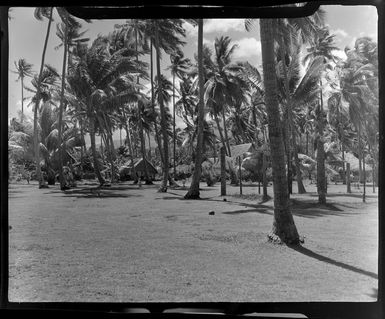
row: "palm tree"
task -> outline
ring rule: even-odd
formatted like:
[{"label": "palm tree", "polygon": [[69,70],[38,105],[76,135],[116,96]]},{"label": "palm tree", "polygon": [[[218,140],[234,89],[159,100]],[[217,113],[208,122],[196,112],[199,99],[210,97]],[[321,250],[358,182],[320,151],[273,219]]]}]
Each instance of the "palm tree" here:
[{"label": "palm tree", "polygon": [[262,48],[262,56],[263,74],[265,89],[265,101],[268,115],[269,135],[273,174],[274,206],[274,219],[272,231],[269,235],[270,239],[292,244],[298,244],[300,240],[289,206],[289,198],[287,184],[287,178],[285,170],[284,153],[284,149],[282,133],[279,123],[281,122],[280,118],[278,101],[277,96],[278,91],[275,71],[274,50],[274,39],[273,24],[272,20],[266,19],[260,19],[260,32]]},{"label": "palm tree", "polygon": [[175,79],[176,75],[179,79],[182,79],[184,74],[185,74],[191,64],[189,58],[184,58],[183,51],[178,51],[175,53],[170,55],[171,66],[168,67],[173,77],[173,158],[174,178],[176,175],[176,120],[176,116],[175,95]]},{"label": "palm tree", "polygon": [[68,33],[69,23],[68,12],[64,18],[63,26],[62,27],[65,31],[63,40],[64,50],[62,73],[62,78],[60,98],[59,112],[58,125],[58,131],[59,153],[59,176],[60,186],[61,190],[65,190],[67,187],[65,184],[63,173],[63,157],[62,134],[62,128],[63,122],[62,124],[64,105],[65,82],[66,76],[66,64],[67,60],[68,42]]},{"label": "palm tree", "polygon": [[[317,118],[316,127],[317,125],[317,189],[319,197],[319,204],[326,204],[326,185],[325,164],[324,141],[325,116],[323,106],[322,79],[320,76],[319,83],[320,94],[319,99],[319,104],[316,112]],[[328,66],[328,63],[337,61],[332,52],[338,48],[334,46],[334,35],[330,35],[328,28],[321,28],[316,34],[313,42],[310,48],[308,48],[308,53],[304,58],[304,63],[317,57],[322,57],[325,68]]]},{"label": "palm tree", "polygon": [[34,112],[34,148],[36,167],[36,175],[39,182],[39,188],[47,187],[45,184],[44,179],[41,174],[40,163],[39,151],[38,136],[38,131],[37,127],[38,123],[38,110],[40,102],[40,93],[41,87],[40,89],[41,78],[45,61],[45,55],[49,37],[52,19],[53,7],[39,7],[35,9],[34,14],[35,18],[41,21],[43,18],[47,18],[48,20],[47,30],[43,49],[39,74],[37,82],[37,87],[36,100]]},{"label": "palm tree", "polygon": [[[100,128],[104,128],[111,143],[112,130],[111,124],[105,120],[105,113],[114,110],[124,104],[136,102],[143,97],[137,91],[138,87],[134,80],[133,74],[144,73],[143,67],[134,60],[130,50],[125,48],[111,54],[104,45],[100,38],[95,40],[91,48],[84,51],[71,68],[72,69],[68,77],[68,81],[76,99],[81,102],[86,112],[89,122],[89,129],[95,172],[101,185],[105,182],[101,175],[96,150],[95,135],[98,124]],[[110,142],[110,151],[113,146]],[[113,164],[111,168],[113,171]]]},{"label": "palm tree", "polygon": [[[178,38],[179,35],[185,36],[185,31],[182,26],[182,20],[178,19],[158,19],[152,21],[151,29],[152,29],[154,36],[154,42],[156,54],[156,66],[158,79],[161,79],[160,59],[161,55],[161,51],[162,47],[166,53],[170,53],[174,52],[181,42]],[[169,177],[168,141],[167,125],[166,116],[166,112],[162,94],[159,94],[158,99],[160,110],[160,116],[161,130],[163,138],[163,178],[158,192],[167,192],[167,184]],[[159,91],[162,92],[162,81],[158,81]]]},{"label": "palm tree", "polygon": [[[146,31],[148,27],[146,20],[134,19],[130,19],[132,20],[127,20],[126,24],[123,26],[125,39],[128,47],[134,47],[136,54],[136,61],[139,62],[139,54],[143,54],[149,50],[149,46],[148,44],[149,38]],[[138,120],[138,128],[140,143],[141,154],[144,161],[144,169],[146,184],[152,184],[148,172],[146,163],[146,158],[145,143],[142,120],[144,109],[144,105],[139,100],[137,104]],[[137,76],[137,84],[139,85],[139,80],[139,76]]]},{"label": "palm tree", "polygon": [[[213,65],[213,69],[209,72],[207,81],[205,84],[205,105],[211,108],[211,113],[215,120],[221,137],[222,143],[226,150],[228,156],[231,156],[229,140],[225,126],[226,113],[229,108],[241,103],[245,100],[245,96],[247,85],[241,75],[243,68],[241,64],[232,63],[231,58],[238,45],[230,45],[231,41],[230,37],[222,37],[215,40],[215,59]],[[219,122],[218,115],[222,117],[224,132],[224,136],[223,136]]]},{"label": "palm tree", "polygon": [[187,193],[184,197],[186,199],[199,199],[199,184],[201,176],[202,152],[203,147],[204,109],[204,84],[203,61],[203,19],[199,19],[198,22],[198,70],[199,92],[198,124],[198,132],[196,152],[194,173],[193,174],[192,180],[189,191]]},{"label": "palm tree", "polygon": [[21,122],[23,122],[24,112],[23,113],[24,105],[24,78],[27,76],[32,76],[32,64],[28,63],[24,58],[22,58],[17,61],[19,62],[14,62],[16,69],[16,71],[12,71],[17,74],[18,74],[18,77],[16,81],[21,80],[21,98],[22,96],[21,102],[22,106],[21,113]]}]

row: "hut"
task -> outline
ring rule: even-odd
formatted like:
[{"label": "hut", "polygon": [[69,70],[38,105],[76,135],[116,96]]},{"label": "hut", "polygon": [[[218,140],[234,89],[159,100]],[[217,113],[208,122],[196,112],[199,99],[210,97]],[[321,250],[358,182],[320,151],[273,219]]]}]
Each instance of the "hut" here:
[{"label": "hut", "polygon": [[[144,161],[142,157],[134,162],[134,166],[136,174],[142,176],[144,176],[145,172],[145,162],[147,167],[147,171],[152,180],[154,180],[155,176],[158,172],[152,163],[147,160],[146,158]],[[133,176],[134,171],[132,167],[130,160],[121,167],[119,171],[120,177],[123,180],[127,179],[128,176],[132,179],[136,179],[137,178]]]}]

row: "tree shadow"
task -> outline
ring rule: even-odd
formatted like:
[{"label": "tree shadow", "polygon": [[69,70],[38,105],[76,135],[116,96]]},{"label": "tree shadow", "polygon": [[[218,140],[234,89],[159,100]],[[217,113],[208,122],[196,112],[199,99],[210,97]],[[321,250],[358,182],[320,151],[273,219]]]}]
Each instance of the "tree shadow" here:
[{"label": "tree shadow", "polygon": [[[88,187],[86,188],[76,188],[59,192],[64,194],[66,197],[87,198],[126,198],[135,196],[136,197],[140,196],[142,195],[134,194],[136,195],[126,193],[116,192],[114,188],[100,188],[94,187],[92,188]],[[127,190],[127,188],[116,188],[116,190]]]},{"label": "tree shadow", "polygon": [[372,298],[376,299],[377,301],[378,297],[378,288],[372,288],[372,291],[373,292],[366,294]]},{"label": "tree shadow", "polygon": [[342,262],[337,261],[333,259],[319,254],[314,252],[311,250],[302,246],[296,245],[286,245],[290,248],[304,255],[329,264],[351,271],[370,277],[374,279],[378,279],[378,275],[375,273],[368,271],[362,269]]},{"label": "tree shadow", "polygon": [[[327,193],[326,196],[326,198],[342,197],[346,197],[359,198],[361,199],[363,195],[362,193]],[[373,195],[367,194],[364,196],[367,198],[372,198],[374,199],[378,198],[378,193],[377,195]],[[314,194],[308,194],[312,197],[318,197],[318,194],[316,193]]]}]

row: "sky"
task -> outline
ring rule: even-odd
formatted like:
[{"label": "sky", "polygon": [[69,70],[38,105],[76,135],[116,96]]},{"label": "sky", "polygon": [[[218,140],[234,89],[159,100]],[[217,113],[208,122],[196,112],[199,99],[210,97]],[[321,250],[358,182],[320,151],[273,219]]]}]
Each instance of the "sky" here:
[{"label": "sky", "polygon": [[[33,71],[37,73],[40,67],[42,51],[46,33],[47,20],[39,21],[35,19],[33,13],[34,9],[18,7],[11,10],[9,24],[9,104],[8,109],[9,119],[17,116],[17,112],[21,110],[21,91],[20,82],[16,82],[18,76],[12,72],[15,68],[14,62],[21,58],[25,58],[27,62],[33,64]],[[329,28],[331,34],[335,34],[336,46],[342,50],[335,53],[343,57],[343,49],[347,46],[353,47],[356,39],[361,36],[370,36],[377,42],[377,12],[374,6],[349,6],[329,5],[321,7],[326,11],[325,23]],[[206,19],[204,26],[204,41],[213,51],[215,38],[223,36],[229,36],[234,44],[238,46],[234,53],[234,61],[247,61],[261,70],[261,47],[258,22],[256,20],[255,27],[249,32],[245,31],[243,19]],[[48,45],[45,62],[55,67],[61,73],[63,54],[62,48],[54,49],[61,43],[56,34],[56,25],[59,20],[55,13]],[[105,35],[112,31],[115,24],[122,24],[126,20],[92,20],[92,23],[83,22],[83,29],[87,31],[84,36],[93,40],[100,34]],[[197,50],[197,28],[185,22],[186,36],[185,40],[186,44],[183,49],[185,56],[194,61],[194,55]],[[165,77],[172,79],[169,71],[165,70],[170,63],[169,57],[163,54],[162,67]],[[27,101],[23,104],[25,114],[32,115],[32,107],[26,107]],[[25,80],[25,86],[31,87],[30,78]],[[24,90],[24,96],[28,97],[32,94]],[[177,124],[182,125],[182,120],[177,117]],[[172,112],[172,104],[169,108]]]}]

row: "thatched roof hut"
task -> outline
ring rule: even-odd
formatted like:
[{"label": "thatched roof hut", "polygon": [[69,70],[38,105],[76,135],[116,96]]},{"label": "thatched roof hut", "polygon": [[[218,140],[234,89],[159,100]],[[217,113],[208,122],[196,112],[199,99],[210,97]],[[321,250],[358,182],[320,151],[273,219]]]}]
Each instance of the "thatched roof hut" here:
[{"label": "thatched roof hut", "polygon": [[[128,161],[120,168],[119,173],[126,176],[131,175],[132,177],[133,172],[131,163],[132,162]],[[144,165],[144,161],[142,157],[134,162],[134,165],[136,173],[141,173],[139,174],[144,175],[145,166]],[[158,173],[156,169],[153,164],[146,159],[145,162],[146,160],[147,171],[150,176],[154,176]]]},{"label": "thatched roof hut", "polygon": [[146,161],[147,171],[149,175],[153,175],[157,174],[157,171],[153,164],[146,159],[144,161],[143,158],[139,158],[134,164],[135,170],[137,172],[144,173],[145,169],[145,163]]}]

